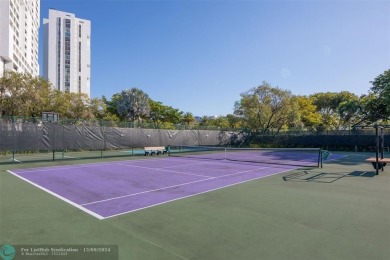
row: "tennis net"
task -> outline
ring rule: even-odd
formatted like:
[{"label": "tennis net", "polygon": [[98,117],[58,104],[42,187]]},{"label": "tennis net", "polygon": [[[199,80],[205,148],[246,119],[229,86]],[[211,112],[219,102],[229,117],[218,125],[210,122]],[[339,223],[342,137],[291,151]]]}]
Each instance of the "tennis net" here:
[{"label": "tennis net", "polygon": [[298,166],[322,167],[322,150],[319,148],[242,148],[220,147],[198,146],[170,146],[168,150],[170,156],[177,157],[183,157],[199,159],[220,160],[225,160],[243,162],[274,164]]}]

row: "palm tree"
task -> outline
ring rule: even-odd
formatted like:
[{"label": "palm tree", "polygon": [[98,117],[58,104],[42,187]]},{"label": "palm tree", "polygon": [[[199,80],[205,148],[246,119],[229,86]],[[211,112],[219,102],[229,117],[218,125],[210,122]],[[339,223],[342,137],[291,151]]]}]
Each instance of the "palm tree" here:
[{"label": "palm tree", "polygon": [[189,125],[193,123],[194,121],[195,123],[195,119],[192,113],[188,112],[187,112],[184,114],[183,115],[181,119],[181,122],[188,126]]}]

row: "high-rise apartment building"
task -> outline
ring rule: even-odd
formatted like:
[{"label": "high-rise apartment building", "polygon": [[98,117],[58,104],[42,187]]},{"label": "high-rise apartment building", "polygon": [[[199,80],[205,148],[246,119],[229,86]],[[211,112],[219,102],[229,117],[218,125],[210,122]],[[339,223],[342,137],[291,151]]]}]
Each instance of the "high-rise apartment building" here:
[{"label": "high-rise apartment building", "polygon": [[0,0],[0,78],[3,74],[4,70],[14,71],[28,73],[34,76],[39,76],[38,51],[38,33],[40,22],[40,0]]},{"label": "high-rise apartment building", "polygon": [[90,50],[91,24],[89,20],[76,18],[74,14],[51,9],[49,11],[49,18],[43,20],[44,35],[43,52],[43,77],[49,80],[55,88],[61,91],[77,93],[86,93],[90,98]]}]

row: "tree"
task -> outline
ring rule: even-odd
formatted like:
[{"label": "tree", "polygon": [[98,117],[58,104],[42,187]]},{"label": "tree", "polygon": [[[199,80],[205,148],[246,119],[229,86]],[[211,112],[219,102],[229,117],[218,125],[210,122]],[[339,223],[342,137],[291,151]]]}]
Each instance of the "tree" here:
[{"label": "tree", "polygon": [[149,99],[150,111],[149,119],[156,127],[162,125],[168,126],[171,125],[179,123],[183,113],[177,109],[174,108],[170,106],[166,106],[161,103],[163,102],[155,101],[151,100],[153,99]]},{"label": "tree", "polygon": [[103,119],[107,113],[107,106],[103,100],[98,98],[94,98],[90,99],[88,108],[93,118],[99,119]]},{"label": "tree", "polygon": [[1,114],[16,116],[40,117],[42,112],[47,111],[50,106],[50,97],[52,90],[50,83],[45,79],[38,77],[34,77],[26,73],[21,73],[6,71],[0,81],[0,108]]},{"label": "tree", "polygon": [[165,106],[165,109],[163,115],[164,116],[163,121],[165,123],[177,124],[180,123],[180,119],[182,118],[183,112],[178,109],[174,108],[170,106]]},{"label": "tree", "polygon": [[220,116],[214,117],[204,116],[200,119],[199,126],[209,127],[220,128],[233,128],[236,126],[237,126],[239,118],[233,115],[229,115],[227,116]]},{"label": "tree", "polygon": [[288,127],[290,123],[294,123],[298,116],[297,111],[298,109],[297,104],[290,91],[284,90],[277,87],[273,87],[265,81],[261,85],[246,92],[241,94],[241,100],[235,103],[235,115],[239,116],[243,119],[244,126],[254,130],[259,130],[264,133],[268,132],[274,129],[278,132],[284,127]]},{"label": "tree", "polygon": [[317,108],[314,104],[314,102],[312,98],[304,96],[297,96],[296,99],[298,103],[299,108],[299,112],[300,122],[301,122],[303,127],[311,131],[317,131],[318,127],[321,123],[322,116],[318,111],[317,113]]},{"label": "tree", "polygon": [[202,116],[199,123],[199,126],[209,126],[210,124],[210,117],[206,116]]},{"label": "tree", "polygon": [[55,112],[59,113],[61,117],[66,118],[71,118],[71,114],[70,112],[72,108],[68,98],[67,95],[59,90],[55,90],[51,92],[50,97],[50,105],[48,111],[51,112]]},{"label": "tree", "polygon": [[103,100],[105,99],[104,95],[101,99],[97,98],[92,98],[89,103],[88,107],[89,113],[91,118],[108,121],[113,121],[117,122],[119,121],[119,117],[117,116],[116,109],[114,114],[113,114],[108,111],[107,100]]},{"label": "tree", "polygon": [[376,121],[381,119],[384,120],[389,120],[390,116],[390,68],[375,78],[374,80],[370,82],[372,85],[371,89],[370,89],[373,96],[369,102],[367,102],[366,107],[369,113],[368,115],[371,121]]},{"label": "tree", "polygon": [[383,119],[384,104],[377,102],[377,96],[373,93],[372,92],[366,95],[363,95],[360,97],[361,111],[360,110],[361,116],[361,120],[358,122],[354,124],[356,125],[369,125],[379,120],[379,119]]},{"label": "tree", "polygon": [[360,114],[359,98],[354,94],[347,91],[343,91],[338,93],[333,92],[319,93],[309,96],[314,100],[313,104],[317,107],[317,112],[321,114],[322,118],[322,122],[319,127],[322,129],[335,130],[345,129],[350,126],[354,122],[360,120],[356,117]]},{"label": "tree", "polygon": [[344,129],[346,129],[356,124],[361,121],[363,116],[362,113],[362,105],[359,98],[358,99],[357,97],[352,99],[346,100],[340,103],[338,107],[338,112],[340,119],[340,126]]},{"label": "tree", "polygon": [[0,80],[0,102],[1,110],[3,115],[14,116],[22,116],[23,110],[24,110],[22,106],[23,102],[21,96],[25,92],[24,88],[25,80],[25,74],[14,72],[9,71],[5,71],[4,75]]},{"label": "tree", "polygon": [[46,111],[50,104],[49,96],[52,91],[52,87],[48,80],[38,77],[32,77],[29,73],[26,79],[27,81],[25,87],[25,92],[23,96],[24,104],[24,115],[29,116],[35,118],[41,116],[42,112]]},{"label": "tree", "polygon": [[226,117],[228,124],[229,127],[232,128],[239,128],[241,126],[242,122],[241,123],[241,118],[237,116],[232,114],[228,114]]},{"label": "tree", "polygon": [[88,107],[89,101],[89,99],[87,95],[83,93],[76,93],[64,92],[64,94],[67,99],[69,103],[71,108],[68,112],[69,116],[68,115],[69,118],[80,119],[89,119],[93,118],[93,116],[89,111]]},{"label": "tree", "polygon": [[54,90],[51,95],[50,111],[59,113],[62,118],[75,119],[89,119],[94,118],[93,114],[89,109],[89,99],[87,95],[83,93],[78,93],[62,92],[58,90]]},{"label": "tree", "polygon": [[136,121],[141,122],[143,118],[149,116],[150,110],[149,99],[148,95],[141,90],[136,88],[131,88],[133,89],[123,90],[121,93],[116,102],[117,111],[119,115],[133,122]]},{"label": "tree", "polygon": [[220,128],[228,128],[229,126],[229,124],[227,118],[223,116],[219,116],[215,118],[211,121],[213,126]]},{"label": "tree", "polygon": [[102,100],[105,104],[106,105],[106,109],[107,113],[112,114],[110,115],[115,115],[119,117],[120,117],[117,110],[117,103],[118,101],[121,97],[121,93],[116,93],[115,95],[114,93],[111,99],[112,100],[108,100],[105,96],[102,96]]},{"label": "tree", "polygon": [[181,119],[181,122],[188,126],[196,121],[195,120],[195,119],[192,113],[188,112],[184,113]]}]

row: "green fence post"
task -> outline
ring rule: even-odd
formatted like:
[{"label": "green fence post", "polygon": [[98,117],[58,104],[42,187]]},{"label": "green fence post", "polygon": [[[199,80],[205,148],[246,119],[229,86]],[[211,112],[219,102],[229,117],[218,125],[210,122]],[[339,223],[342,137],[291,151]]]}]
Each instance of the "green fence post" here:
[{"label": "green fence post", "polygon": [[380,144],[379,140],[378,125],[375,125],[376,137],[376,163],[375,161],[376,168],[375,166],[376,170],[376,175],[380,174],[379,173],[379,148],[380,150],[379,146]]}]

